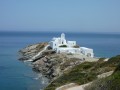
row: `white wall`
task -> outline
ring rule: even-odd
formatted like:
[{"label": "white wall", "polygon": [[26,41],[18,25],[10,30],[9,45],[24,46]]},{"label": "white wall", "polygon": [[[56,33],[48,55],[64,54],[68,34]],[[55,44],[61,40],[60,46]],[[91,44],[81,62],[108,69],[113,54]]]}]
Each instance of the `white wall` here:
[{"label": "white wall", "polygon": [[87,56],[94,57],[93,49],[88,48],[84,47],[81,47],[81,53]]},{"label": "white wall", "polygon": [[58,53],[63,53],[61,52],[70,53],[76,54],[74,53],[80,53],[80,48],[69,48],[63,47],[59,47],[57,50]]},{"label": "white wall", "polygon": [[74,46],[76,45],[76,41],[67,41],[67,43],[69,47]]}]

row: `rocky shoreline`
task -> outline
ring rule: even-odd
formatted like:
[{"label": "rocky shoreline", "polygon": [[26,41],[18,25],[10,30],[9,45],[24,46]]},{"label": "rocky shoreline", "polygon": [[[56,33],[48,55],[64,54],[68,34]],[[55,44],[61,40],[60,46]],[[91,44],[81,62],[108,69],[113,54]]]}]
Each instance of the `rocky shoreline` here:
[{"label": "rocky shoreline", "polygon": [[45,77],[49,79],[49,84],[51,83],[63,75],[71,71],[75,66],[79,65],[84,62],[87,61],[91,62],[96,61],[99,59],[97,58],[93,58],[78,54],[74,54],[62,53],[57,53],[50,47],[49,46],[47,42],[42,42],[44,43],[41,43],[30,45],[20,50],[19,51],[19,56],[20,54],[19,60],[22,61],[26,62],[27,61],[31,62],[32,68],[35,71],[42,74]]},{"label": "rocky shoreline", "polygon": [[[73,58],[75,57],[68,58],[69,55],[64,53],[62,54],[58,54],[49,47],[40,54],[42,55],[40,55],[31,61],[32,66],[33,70],[41,73],[46,77],[50,79],[52,81],[59,77],[60,76],[64,73],[65,73],[69,70],[75,66],[80,64],[83,61],[78,58]],[[46,43],[41,43],[28,46],[24,48],[19,51],[20,55],[20,56],[19,60],[22,61],[28,61],[33,57],[38,54],[38,53],[44,49],[44,47],[48,45],[48,43],[44,42]]]}]

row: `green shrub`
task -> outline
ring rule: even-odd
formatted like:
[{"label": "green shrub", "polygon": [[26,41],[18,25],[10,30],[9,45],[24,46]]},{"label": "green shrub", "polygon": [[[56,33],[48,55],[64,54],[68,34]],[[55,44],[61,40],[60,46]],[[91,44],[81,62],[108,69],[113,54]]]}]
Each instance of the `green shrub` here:
[{"label": "green shrub", "polygon": [[114,72],[115,73],[120,72],[120,62]]},{"label": "green shrub", "polygon": [[60,45],[62,46],[58,46],[61,47],[67,47],[67,45]]}]

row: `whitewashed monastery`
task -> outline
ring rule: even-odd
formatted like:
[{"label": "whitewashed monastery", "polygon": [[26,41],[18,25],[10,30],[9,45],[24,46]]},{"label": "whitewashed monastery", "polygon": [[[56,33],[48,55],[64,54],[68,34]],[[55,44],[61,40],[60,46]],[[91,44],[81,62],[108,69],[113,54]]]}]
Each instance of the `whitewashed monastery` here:
[{"label": "whitewashed monastery", "polygon": [[84,47],[77,46],[76,41],[67,41],[65,37],[65,34],[63,33],[62,32],[61,37],[53,38],[52,41],[49,42],[49,43],[53,50],[54,50],[58,53],[65,53],[78,54],[82,54],[87,56],[88,57],[94,57],[93,49],[88,48]]}]

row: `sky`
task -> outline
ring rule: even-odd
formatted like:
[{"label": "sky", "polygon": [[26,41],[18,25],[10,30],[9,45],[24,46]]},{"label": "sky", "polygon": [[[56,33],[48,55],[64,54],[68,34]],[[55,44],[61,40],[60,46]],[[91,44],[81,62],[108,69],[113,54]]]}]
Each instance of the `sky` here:
[{"label": "sky", "polygon": [[60,31],[87,32],[120,32],[120,0],[0,0],[0,31]]}]

